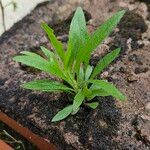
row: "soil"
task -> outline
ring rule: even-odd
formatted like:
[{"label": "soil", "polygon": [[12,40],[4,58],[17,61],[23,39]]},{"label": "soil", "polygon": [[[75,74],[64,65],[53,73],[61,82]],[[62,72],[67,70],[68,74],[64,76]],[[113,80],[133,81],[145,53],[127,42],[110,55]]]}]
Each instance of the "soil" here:
[{"label": "soil", "polygon": [[[24,126],[29,128],[35,133],[43,137],[56,145],[58,149],[71,150],[79,149],[100,150],[129,150],[150,150],[150,72],[149,68],[150,64],[150,22],[148,18],[149,14],[149,3],[133,0],[82,0],[84,1],[76,0],[69,1],[65,0],[57,0],[52,2],[40,4],[27,16],[23,20],[16,24],[8,31],[3,34],[0,38],[0,97],[0,110],[4,112]],[[92,32],[109,17],[119,9],[125,8],[127,12],[115,31],[97,49],[92,55],[91,62],[92,65],[96,65],[97,61],[106,53],[119,46],[122,48],[121,54],[115,62],[98,77],[106,79],[114,84],[127,96],[127,100],[124,102],[117,101],[109,97],[102,98],[98,97],[94,100],[99,100],[100,104],[98,108],[94,110],[83,106],[77,115],[71,116],[64,120],[56,123],[49,122],[57,111],[67,105],[69,101],[69,95],[64,94],[42,93],[23,89],[19,86],[25,82],[41,78],[48,78],[55,79],[54,77],[47,74],[19,64],[12,61],[12,57],[19,54],[23,50],[30,50],[38,53],[40,45],[44,45],[51,49],[52,48],[40,27],[40,23],[44,21],[48,23],[55,31],[58,38],[65,44],[68,39],[68,34],[69,26],[72,14],[77,6],[81,5],[86,12],[87,24],[90,33]]]}]

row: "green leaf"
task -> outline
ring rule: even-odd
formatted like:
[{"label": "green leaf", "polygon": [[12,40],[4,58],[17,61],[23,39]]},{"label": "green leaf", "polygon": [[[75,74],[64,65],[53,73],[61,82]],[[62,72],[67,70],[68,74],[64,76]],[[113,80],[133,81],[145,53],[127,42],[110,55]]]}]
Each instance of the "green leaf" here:
[{"label": "green leaf", "polygon": [[50,92],[63,91],[70,92],[68,91],[72,91],[74,90],[64,85],[63,84],[56,81],[51,81],[46,79],[44,80],[38,80],[29,82],[22,85],[24,88],[29,89],[43,91]]},{"label": "green leaf", "polygon": [[74,115],[78,112],[80,108],[76,109],[76,110],[71,112],[72,115]]},{"label": "green leaf", "polygon": [[56,55],[53,55],[55,54],[46,48],[42,46],[41,45],[41,49],[45,55],[51,63],[52,64],[52,68],[54,68],[54,72],[57,72],[54,74],[58,76],[58,77],[63,79],[66,80],[66,77],[64,75],[64,70],[62,70],[63,67],[61,61],[60,63],[56,57]]},{"label": "green leaf", "polygon": [[63,61],[64,61],[65,51],[64,51],[62,43],[59,41],[57,39],[53,32],[53,31],[46,23],[42,23],[41,27],[44,29],[48,36],[48,37],[50,40],[58,55],[62,60]]},{"label": "green leaf", "polygon": [[88,101],[93,99],[94,97],[99,96],[104,96],[102,97],[107,96],[111,95],[104,90],[99,88],[101,87],[98,85],[92,84],[89,90],[92,91],[90,92],[92,93],[87,96],[88,100]]},{"label": "green leaf", "polygon": [[77,75],[77,82],[79,83],[83,81],[84,81],[84,71],[82,66],[80,66],[80,69],[78,74]]},{"label": "green leaf", "polygon": [[84,49],[85,49],[84,54],[84,55],[79,54],[82,56],[82,61],[83,59],[85,63],[88,64],[90,57],[92,51],[96,48],[97,48],[98,45],[108,36],[117,25],[120,21],[120,20],[123,16],[125,14],[125,10],[120,11],[118,12],[105,22],[92,34]]},{"label": "green leaf", "polygon": [[27,51],[24,51],[20,53],[25,54],[25,55],[16,56],[12,59],[18,62],[22,63],[28,66],[33,67],[38,69],[52,74],[64,80],[66,80],[66,78],[64,74],[64,72],[56,61],[50,61],[52,62],[45,60],[47,59],[42,58],[41,56],[31,52]]},{"label": "green leaf", "polygon": [[[83,11],[81,7],[78,7],[73,17],[70,27],[69,35],[68,48],[66,54],[66,61],[65,63],[67,67],[72,65],[73,62],[77,54],[82,47],[83,49],[83,47],[85,43],[88,38],[88,35],[86,25],[85,17]],[[76,60],[77,61],[78,61],[77,57]]]},{"label": "green leaf", "polygon": [[72,111],[72,105],[70,105],[66,107],[60,111],[53,117],[52,122],[54,122],[59,121],[64,119],[70,115]]},{"label": "green leaf", "polygon": [[51,65],[49,62],[40,56],[36,54],[29,52],[24,52],[26,51],[22,52],[22,53],[26,54],[25,53],[29,55],[24,55],[16,56],[12,59],[15,61],[25,64],[25,65],[33,67],[46,72],[50,73],[52,72]]},{"label": "green leaf", "polygon": [[42,51],[48,59],[48,60],[53,61],[54,53],[49,50],[43,46],[40,46],[40,47]]},{"label": "green leaf", "polygon": [[80,106],[83,102],[85,97],[84,96],[83,92],[81,91],[83,90],[79,90],[79,91],[74,98],[73,105],[73,111],[76,111]]},{"label": "green leaf", "polygon": [[89,65],[88,65],[86,70],[85,73],[85,81],[87,81],[90,77],[93,70],[93,67]]},{"label": "green leaf", "polygon": [[89,80],[89,82],[95,84],[97,86],[99,86],[99,89],[103,89],[105,91],[110,95],[114,97],[119,99],[120,100],[125,100],[126,97],[113,85],[103,80]]},{"label": "green leaf", "polygon": [[89,96],[88,94],[88,98],[87,96],[88,100],[92,100],[94,97],[99,96],[104,96],[102,97],[107,96],[111,95],[104,90],[102,89],[89,89],[91,90],[91,94]]},{"label": "green leaf", "polygon": [[87,88],[86,85],[83,89],[83,93],[85,97],[89,97],[92,93],[92,90]]},{"label": "green leaf", "polygon": [[93,102],[91,103],[87,103],[85,104],[93,109],[98,108],[96,107],[100,104],[97,102]]},{"label": "green leaf", "polygon": [[121,49],[119,48],[118,48],[114,50],[105,56],[103,56],[105,57],[101,59],[98,63],[96,67],[95,67],[91,76],[91,78],[93,78],[98,74],[102,72],[113,60],[117,57]]},{"label": "green leaf", "polygon": [[40,57],[43,58],[41,56],[35,53],[28,51],[21,51],[20,53],[28,56],[35,57]]}]

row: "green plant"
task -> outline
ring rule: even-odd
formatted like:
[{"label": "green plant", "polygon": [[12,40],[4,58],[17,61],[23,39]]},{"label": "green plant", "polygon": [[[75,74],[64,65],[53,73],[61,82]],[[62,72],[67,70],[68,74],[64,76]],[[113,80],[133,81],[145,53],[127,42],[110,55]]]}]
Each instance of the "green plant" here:
[{"label": "green plant", "polygon": [[42,23],[42,27],[45,31],[51,43],[55,50],[54,53],[41,45],[41,49],[45,55],[46,59],[32,52],[26,51],[20,52],[24,55],[14,57],[13,60],[41,70],[49,73],[61,79],[68,84],[63,84],[57,81],[43,80],[39,80],[30,82],[23,84],[23,87],[27,89],[38,90],[48,92],[69,92],[75,95],[73,100],[73,104],[66,107],[62,110],[57,113],[52,120],[52,122],[61,120],[65,118],[70,114],[74,114],[77,113],[81,105],[84,104],[94,109],[98,106],[98,102],[90,102],[96,96],[112,96],[120,100],[124,100],[125,96],[115,87],[111,84],[104,80],[95,79],[97,75],[103,71],[118,55],[120,51],[120,47],[112,51],[99,61],[96,67],[91,66],[89,62],[91,54],[96,47],[104,40],[117,25],[120,20],[125,12],[124,10],[118,12],[98,28],[95,32],[90,35],[87,30],[85,18],[82,9],[78,7],[72,20],[70,27],[69,38],[67,50],[65,50],[61,42],[57,40],[56,36],[54,35],[53,31],[46,23]]}]

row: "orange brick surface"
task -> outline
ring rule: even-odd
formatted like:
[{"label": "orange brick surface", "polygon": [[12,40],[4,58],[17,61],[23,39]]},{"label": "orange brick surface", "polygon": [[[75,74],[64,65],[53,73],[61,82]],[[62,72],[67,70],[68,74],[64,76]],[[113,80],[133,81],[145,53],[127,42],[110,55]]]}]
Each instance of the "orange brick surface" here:
[{"label": "orange brick surface", "polygon": [[5,141],[0,140],[0,150],[15,150],[9,146],[9,145],[4,142]]}]

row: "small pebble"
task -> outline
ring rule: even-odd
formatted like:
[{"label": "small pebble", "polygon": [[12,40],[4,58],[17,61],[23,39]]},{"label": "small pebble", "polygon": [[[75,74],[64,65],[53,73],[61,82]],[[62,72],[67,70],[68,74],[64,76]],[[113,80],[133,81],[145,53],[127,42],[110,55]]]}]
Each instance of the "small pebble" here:
[{"label": "small pebble", "polygon": [[100,119],[99,122],[99,126],[103,128],[107,128],[108,127],[107,123],[103,120]]},{"label": "small pebble", "polygon": [[140,65],[142,65],[143,64],[140,57],[138,55],[134,54],[132,56],[131,54],[128,58],[130,61],[135,62]]},{"label": "small pebble", "polygon": [[127,78],[127,80],[129,83],[134,82],[138,80],[138,77],[132,74],[130,74]]},{"label": "small pebble", "polygon": [[150,102],[148,102],[145,106],[145,110],[150,113]]},{"label": "small pebble", "polygon": [[0,86],[3,86],[5,83],[7,79],[0,79]]},{"label": "small pebble", "polygon": [[56,37],[59,39],[57,40],[60,40],[62,42],[67,42],[68,40],[68,35],[66,34],[64,35]]},{"label": "small pebble", "polygon": [[144,67],[139,67],[135,68],[135,74],[146,73],[148,71],[148,67],[142,68]]},{"label": "small pebble", "polygon": [[119,69],[121,73],[125,73],[126,71],[127,70],[123,67],[119,67],[121,68]]},{"label": "small pebble", "polygon": [[9,102],[12,104],[16,102],[16,98],[15,97],[11,97],[13,98],[9,99]]}]

